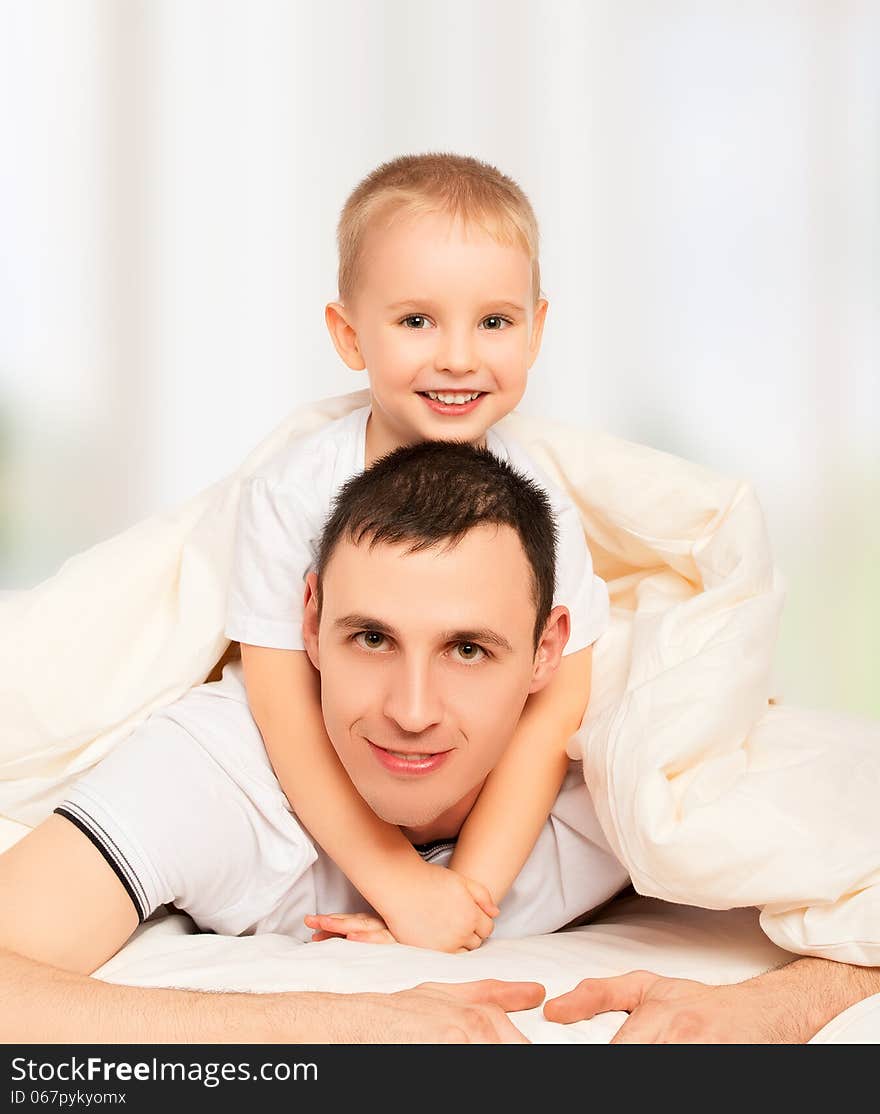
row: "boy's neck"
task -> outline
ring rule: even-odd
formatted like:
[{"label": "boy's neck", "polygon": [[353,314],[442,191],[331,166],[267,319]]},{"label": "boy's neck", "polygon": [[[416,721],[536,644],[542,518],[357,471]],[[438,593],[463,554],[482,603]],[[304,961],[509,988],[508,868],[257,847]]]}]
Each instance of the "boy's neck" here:
[{"label": "boy's neck", "polygon": [[[367,420],[365,435],[365,451],[364,470],[370,468],[378,459],[399,448],[407,446],[413,442],[397,436],[385,423],[375,420],[372,408]],[[486,441],[485,436],[478,442],[474,443],[476,447],[485,447]]]}]

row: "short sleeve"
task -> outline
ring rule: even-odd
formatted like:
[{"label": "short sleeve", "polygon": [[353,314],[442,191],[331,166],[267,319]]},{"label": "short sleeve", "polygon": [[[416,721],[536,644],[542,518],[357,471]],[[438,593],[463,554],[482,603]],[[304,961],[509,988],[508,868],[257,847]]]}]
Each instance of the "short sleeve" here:
[{"label": "short sleeve", "polygon": [[605,582],[595,574],[580,517],[574,504],[567,498],[557,498],[553,500],[556,517],[558,537],[555,605],[564,605],[569,609],[571,620],[571,632],[564,654],[569,655],[592,645],[608,628],[610,611],[608,591]]},{"label": "short sleeve", "polygon": [[162,904],[172,903],[192,916],[201,929],[238,934],[265,913],[313,863],[317,853],[281,800],[270,808],[252,777],[237,781],[191,733],[169,716],[157,713],[72,786],[56,811],[80,829],[100,851],[127,891],[142,922]]},{"label": "short sleeve", "polygon": [[316,545],[323,523],[314,503],[292,486],[277,487],[264,477],[256,476],[243,483],[237,519],[233,561],[228,600],[225,635],[232,640],[271,648],[304,650],[301,630],[305,578],[314,561]]}]

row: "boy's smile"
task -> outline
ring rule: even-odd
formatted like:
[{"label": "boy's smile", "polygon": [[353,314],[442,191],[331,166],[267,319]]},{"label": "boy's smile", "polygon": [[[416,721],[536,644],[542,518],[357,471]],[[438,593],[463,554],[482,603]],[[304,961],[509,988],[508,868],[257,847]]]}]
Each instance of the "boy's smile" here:
[{"label": "boy's smile", "polygon": [[327,323],[339,354],[351,368],[369,370],[372,408],[367,431],[367,465],[395,448],[426,439],[459,440],[482,445],[486,430],[516,407],[525,392],[528,371],[538,354],[547,301],[534,299],[529,253],[518,243],[501,243],[480,227],[435,211],[416,215],[400,210],[391,217],[376,217],[363,240],[360,284],[351,304],[331,303],[326,310]]},{"label": "boy's smile", "polygon": [[419,393],[431,410],[442,415],[457,416],[472,412],[478,405],[481,399],[485,397],[486,392],[479,391],[467,392],[444,392],[424,391]]}]

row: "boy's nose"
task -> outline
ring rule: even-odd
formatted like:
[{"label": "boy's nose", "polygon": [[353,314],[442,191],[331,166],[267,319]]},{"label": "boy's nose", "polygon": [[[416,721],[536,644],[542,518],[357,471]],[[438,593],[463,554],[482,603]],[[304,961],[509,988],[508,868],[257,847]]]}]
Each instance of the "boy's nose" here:
[{"label": "boy's nose", "polygon": [[464,375],[475,370],[476,366],[476,358],[473,345],[469,333],[457,332],[453,334],[448,334],[439,345],[435,363],[438,371],[443,371],[456,375]]}]

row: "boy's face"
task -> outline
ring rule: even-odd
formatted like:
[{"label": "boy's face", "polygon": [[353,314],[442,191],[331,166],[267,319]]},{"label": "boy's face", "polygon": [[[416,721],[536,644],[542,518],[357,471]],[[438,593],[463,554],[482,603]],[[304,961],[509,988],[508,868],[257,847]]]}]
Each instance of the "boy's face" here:
[{"label": "boy's face", "polygon": [[[483,782],[508,745],[528,695],[544,686],[553,675],[568,636],[568,612],[563,606],[553,610],[536,653],[533,640],[535,612],[531,591],[531,570],[517,534],[511,527],[475,527],[453,549],[433,548],[408,554],[406,546],[340,541],[323,572],[321,616],[317,616],[314,573],[309,575],[302,634],[311,660],[321,674],[321,699],[327,733],[355,787],[380,818],[411,830],[412,837],[436,838],[455,833],[472,805]],[[439,822],[446,827],[438,835],[431,826]]]},{"label": "boy's face", "polygon": [[[368,434],[368,463],[389,450],[421,440],[461,440],[480,445],[488,428],[517,406],[525,390],[528,372],[538,353],[547,305],[546,299],[534,306],[529,255],[521,246],[500,244],[481,229],[438,213],[416,215],[398,213],[390,225],[379,219],[367,230],[363,246],[360,286],[351,305],[329,304],[325,316],[338,352],[352,369],[368,369],[373,409]],[[478,393],[476,400],[448,404],[428,393],[460,398]]]}]

